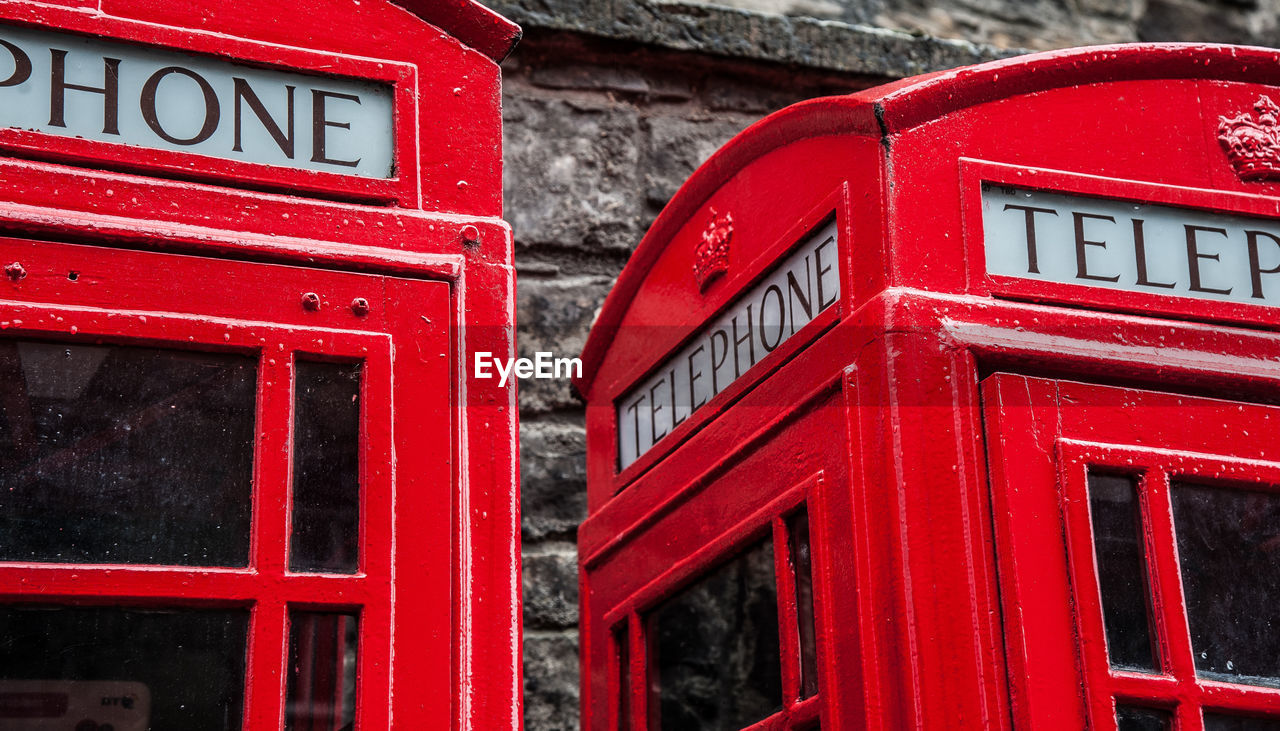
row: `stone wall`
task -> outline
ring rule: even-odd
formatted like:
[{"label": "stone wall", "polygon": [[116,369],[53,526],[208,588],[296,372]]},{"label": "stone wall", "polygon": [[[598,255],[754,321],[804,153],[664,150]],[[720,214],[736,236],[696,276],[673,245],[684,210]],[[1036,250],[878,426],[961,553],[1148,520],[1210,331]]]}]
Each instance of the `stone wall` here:
[{"label": "stone wall", "polygon": [[[1215,40],[1262,43],[1280,41],[1275,22],[1280,0],[904,0],[722,0],[719,6],[668,0],[484,0],[525,28],[526,36],[504,67],[505,172],[506,216],[516,231],[520,350],[525,356],[541,350],[567,356],[578,354],[597,309],[643,233],[685,178],[723,142],[765,114],[808,97],[848,92],[907,75],[995,58],[1020,47],[1040,48],[1126,40]],[[566,381],[524,381],[520,393],[523,511],[526,726],[532,731],[578,728],[576,525],[585,517],[584,413]]]},{"label": "stone wall", "polygon": [[1088,44],[1145,41],[1204,41],[1273,46],[1280,42],[1280,0],[952,0],[943,4],[924,0],[886,0],[875,17],[879,25],[947,37],[978,40],[1001,46],[1018,46],[1037,50]]},{"label": "stone wall", "polygon": [[[1273,46],[1280,40],[1280,0],[941,0],[715,0],[595,0],[494,0],[491,4],[528,28],[545,26],[594,33],[611,37],[627,36],[676,47],[697,40],[700,27],[708,36],[719,35],[717,43],[731,46],[735,38],[752,36],[751,28],[786,27],[801,40],[817,25],[833,23],[887,29],[1013,48],[1045,49],[1086,44],[1144,41],[1208,41]],[[755,37],[767,41],[766,55],[793,41],[776,35]]]}]

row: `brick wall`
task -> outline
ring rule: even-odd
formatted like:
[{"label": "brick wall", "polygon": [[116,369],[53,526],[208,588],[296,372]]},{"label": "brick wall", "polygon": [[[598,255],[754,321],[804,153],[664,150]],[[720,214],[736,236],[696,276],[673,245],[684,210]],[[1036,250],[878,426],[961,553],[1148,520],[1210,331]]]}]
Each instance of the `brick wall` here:
[{"label": "brick wall", "polygon": [[[504,67],[505,178],[506,216],[516,231],[520,352],[552,351],[560,356],[577,356],[598,307],[645,230],[685,178],[715,149],[758,118],[801,99],[856,90],[897,77],[991,59],[1015,48],[1040,48],[1131,40],[1210,40],[1267,44],[1280,42],[1276,21],[1280,0],[903,0],[720,0],[721,8],[670,0],[485,0],[526,29],[526,37]],[[584,414],[566,381],[524,381],[520,393],[525,617],[525,719],[529,731],[578,728],[576,525],[585,517]]]}]

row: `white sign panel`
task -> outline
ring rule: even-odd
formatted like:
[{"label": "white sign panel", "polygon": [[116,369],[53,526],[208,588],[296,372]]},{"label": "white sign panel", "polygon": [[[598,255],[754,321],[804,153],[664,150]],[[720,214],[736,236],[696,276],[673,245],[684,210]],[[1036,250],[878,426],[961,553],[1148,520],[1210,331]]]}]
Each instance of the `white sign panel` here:
[{"label": "white sign panel", "polygon": [[115,731],[146,731],[151,728],[151,700],[149,687],[141,682],[121,681],[56,680],[0,680],[0,728],[9,731],[69,731],[83,729],[111,729]]},{"label": "white sign panel", "polygon": [[710,400],[814,318],[839,300],[840,292],[838,228],[834,220],[814,233],[751,289],[732,303],[720,316],[696,335],[682,350],[662,364],[653,375],[618,401],[616,408],[620,468],[626,468]]},{"label": "white sign panel", "polygon": [[377,178],[391,178],[394,162],[392,92],[390,85],[247,67],[226,61],[155,48],[31,28],[0,26],[0,126],[158,149],[188,152],[235,160]]},{"label": "white sign panel", "polygon": [[997,275],[1131,291],[1275,306],[1280,304],[1280,221],[1198,210],[1028,190],[983,183],[982,208],[987,272]]}]

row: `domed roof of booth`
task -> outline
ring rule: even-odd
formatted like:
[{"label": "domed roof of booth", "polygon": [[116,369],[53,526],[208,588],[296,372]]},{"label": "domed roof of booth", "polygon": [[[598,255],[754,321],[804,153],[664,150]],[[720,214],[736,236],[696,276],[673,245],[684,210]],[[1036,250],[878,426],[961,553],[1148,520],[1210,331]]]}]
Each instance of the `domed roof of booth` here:
[{"label": "domed roof of booth", "polygon": [[418,17],[448,33],[463,43],[499,63],[508,56],[521,37],[522,32],[519,26],[474,0],[391,0],[396,4],[404,8]]},{"label": "domed roof of booth", "polygon": [[972,106],[1013,96],[1067,87],[1124,80],[1197,79],[1280,85],[1280,50],[1258,47],[1194,43],[1139,43],[1084,47],[1029,54],[907,78],[847,95],[811,99],[782,109],[749,126],[709,157],[675,193],[642,239],[606,299],[582,351],[582,377],[573,379],[578,392],[587,397],[599,366],[612,343],[630,303],[675,232],[730,178],[753,160],[778,147],[803,138],[844,134],[889,138],[895,134]]}]

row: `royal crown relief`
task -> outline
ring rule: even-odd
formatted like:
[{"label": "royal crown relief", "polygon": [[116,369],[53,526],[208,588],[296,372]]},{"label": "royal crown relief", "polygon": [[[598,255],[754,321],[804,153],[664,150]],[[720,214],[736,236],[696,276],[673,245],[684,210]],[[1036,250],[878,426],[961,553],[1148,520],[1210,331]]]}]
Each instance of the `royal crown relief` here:
[{"label": "royal crown relief", "polygon": [[717,279],[725,274],[729,267],[730,246],[734,231],[733,219],[731,213],[718,214],[712,207],[710,220],[695,249],[694,273],[698,283],[700,292],[704,292]]},{"label": "royal crown relief", "polygon": [[1261,95],[1253,106],[1257,116],[1244,112],[1232,118],[1219,116],[1218,138],[1231,164],[1242,181],[1280,180],[1280,107],[1266,95]]}]

